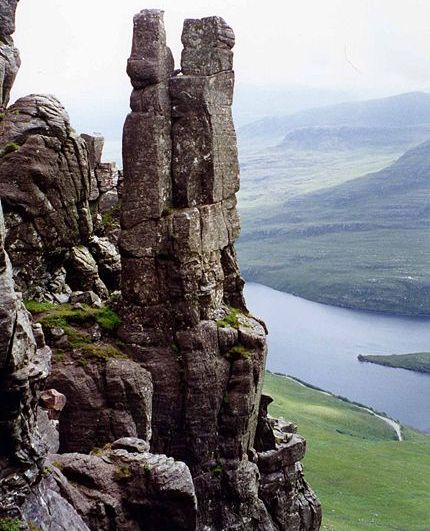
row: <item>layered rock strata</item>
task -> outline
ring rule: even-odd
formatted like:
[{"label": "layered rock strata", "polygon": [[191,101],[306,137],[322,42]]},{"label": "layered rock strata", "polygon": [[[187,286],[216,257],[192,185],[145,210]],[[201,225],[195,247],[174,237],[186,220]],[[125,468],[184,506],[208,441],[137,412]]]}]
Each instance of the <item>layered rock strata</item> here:
[{"label": "layered rock strata", "polygon": [[37,429],[37,408],[40,389],[49,372],[50,364],[50,349],[46,347],[38,349],[33,333],[30,319],[19,297],[14,290],[11,264],[4,250],[5,230],[2,212],[0,205],[0,405],[0,513],[13,509],[19,499],[24,497],[29,490],[29,485],[35,482],[39,474],[39,468],[47,451]]},{"label": "layered rock strata", "polygon": [[[254,449],[267,348],[264,326],[248,314],[242,294],[243,283],[237,265],[234,244],[240,230],[235,194],[240,187],[235,133],[231,114],[234,80],[232,66],[234,33],[220,17],[185,21],[183,34],[182,73],[175,72],[170,51],[167,47],[162,11],[146,10],[135,16],[132,52],[127,69],[133,88],[130,113],[125,121],[123,141],[124,177],[122,200],[120,249],[122,257],[123,322],[119,333],[135,359],[152,374],[154,389],[151,449],[185,461],[190,467],[198,499],[198,529],[318,529],[320,521],[319,504],[301,476],[299,461],[304,454],[304,441],[296,435],[279,445]],[[269,495],[275,492],[278,505]]]},{"label": "layered rock strata", "polygon": [[0,523],[5,529],[10,522],[24,530],[39,528],[44,530],[64,528],[65,522],[72,522],[76,531],[88,531],[88,527],[74,509],[59,493],[59,488],[56,482],[46,476],[46,458],[49,451],[58,449],[58,435],[54,421],[50,419],[48,414],[38,406],[41,391],[50,369],[51,350],[46,346],[39,326],[31,324],[31,320],[21,301],[20,297],[14,290],[11,264],[4,250],[5,232],[2,210],[0,204],[0,404]]},{"label": "layered rock strata", "polygon": [[91,135],[87,134],[80,134],[87,144],[88,150],[88,156],[91,178],[91,190],[89,198],[91,204],[96,204],[97,211],[102,212],[108,211],[118,203],[118,196],[117,187],[120,173],[115,162],[103,162],[102,157],[104,142],[103,136],[96,134]]},{"label": "layered rock strata", "polygon": [[122,438],[94,455],[72,454],[53,455],[50,460],[62,471],[55,474],[63,479],[60,483],[62,495],[79,511],[91,530],[136,530],[140,529],[148,531],[191,531],[195,529],[196,521],[196,499],[191,475],[187,466],[163,455],[154,455],[149,452],[149,444],[141,440],[132,438]]}]

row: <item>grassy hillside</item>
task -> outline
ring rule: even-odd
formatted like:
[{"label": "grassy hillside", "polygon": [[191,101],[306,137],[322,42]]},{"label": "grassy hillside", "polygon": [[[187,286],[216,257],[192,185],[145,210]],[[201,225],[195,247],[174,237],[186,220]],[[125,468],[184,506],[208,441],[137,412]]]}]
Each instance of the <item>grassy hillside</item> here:
[{"label": "grassy hillside", "polygon": [[407,429],[402,430],[405,440],[401,442],[396,441],[394,431],[383,421],[356,407],[333,397],[305,387],[289,379],[267,373],[264,390],[274,398],[270,411],[273,416],[282,416],[298,424],[300,433],[307,439],[307,455],[304,461],[306,477],[318,495],[323,505],[323,529],[342,531],[386,530],[427,531],[430,527],[430,438]]},{"label": "grassy hillside", "polygon": [[428,266],[430,262],[430,142],[426,142],[410,150],[387,168],[343,183],[339,185],[291,197],[282,204],[271,205],[270,209],[263,206],[243,210],[243,234],[238,246],[242,269],[247,278],[313,300],[349,307],[414,315],[430,314],[430,276]]},{"label": "grassy hillside", "polygon": [[359,361],[369,362],[394,368],[402,368],[418,372],[426,373],[430,373],[430,352],[422,352],[418,353],[385,355],[359,355],[358,357]]}]

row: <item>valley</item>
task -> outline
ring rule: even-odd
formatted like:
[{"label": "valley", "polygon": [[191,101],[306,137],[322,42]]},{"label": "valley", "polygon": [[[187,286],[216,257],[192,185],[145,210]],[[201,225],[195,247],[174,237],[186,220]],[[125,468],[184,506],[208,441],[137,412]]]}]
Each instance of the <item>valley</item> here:
[{"label": "valley", "polygon": [[[430,155],[429,130],[408,107],[400,111],[404,97],[399,97],[397,109],[365,120],[366,113],[351,113],[358,123],[369,126],[346,128],[340,125],[297,129],[287,134],[278,146],[252,151],[249,144],[252,127],[245,128],[242,153],[242,187],[240,202],[243,231],[237,247],[244,278],[312,300],[346,307],[408,315],[430,315],[429,235]],[[413,99],[423,110],[423,119],[427,119],[426,110],[430,96],[422,95],[418,98],[406,97],[409,107]],[[327,112],[327,123],[336,118],[341,125],[345,120],[338,110]],[[408,118],[404,128],[393,127],[398,113]],[[322,110],[316,114],[315,123],[323,123]],[[330,140],[317,147],[323,129],[322,137]],[[381,133],[382,117],[386,123],[385,135]],[[338,139],[346,135],[348,141],[346,146]],[[286,146],[293,136],[296,147]],[[270,139],[277,142],[276,129]],[[296,114],[291,123],[300,123]],[[300,114],[308,118],[309,110]],[[260,137],[256,134],[256,145]]]},{"label": "valley", "polygon": [[396,441],[394,431],[383,421],[353,405],[321,392],[304,386],[287,377],[266,373],[265,390],[275,400],[268,409],[272,415],[281,416],[299,425],[301,433],[308,439],[308,451],[304,463],[306,477],[311,481],[324,507],[322,529],[360,531],[372,529],[420,531],[428,529],[428,509],[430,502],[428,479],[430,475],[430,439],[412,430],[402,427],[403,441]]}]

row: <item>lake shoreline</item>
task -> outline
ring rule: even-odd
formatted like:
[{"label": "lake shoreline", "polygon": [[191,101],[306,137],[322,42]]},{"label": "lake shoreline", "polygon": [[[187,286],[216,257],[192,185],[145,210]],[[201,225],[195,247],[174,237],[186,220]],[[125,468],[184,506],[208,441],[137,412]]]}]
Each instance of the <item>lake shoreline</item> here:
[{"label": "lake shoreline", "polygon": [[[337,395],[306,382],[293,376],[287,374],[266,370],[267,373],[277,376],[289,379],[309,389],[311,389],[340,400],[346,403],[354,406],[362,410],[366,411],[370,414],[380,419],[391,427],[395,432],[399,442],[403,441],[402,428],[402,424],[385,413],[376,411],[371,407],[351,400],[343,396]],[[413,428],[407,427],[416,431],[417,431],[423,435],[430,437],[430,434],[422,432]]]},{"label": "lake shoreline", "polygon": [[[357,358],[359,362],[366,363],[370,363],[395,369],[402,369],[422,374],[430,375],[430,353],[412,353],[408,354],[379,355],[358,355]],[[424,355],[428,357],[428,360],[422,361],[418,358],[425,356]]]},{"label": "lake shoreline", "polygon": [[360,312],[388,317],[401,318],[417,320],[430,321],[430,313],[425,313],[401,312],[386,310],[380,310],[365,308],[359,305],[347,304],[343,304],[337,301],[329,301],[325,298],[312,297],[305,296],[297,292],[291,291],[286,291],[280,288],[274,287],[260,281],[249,276],[245,273],[242,274],[246,283],[258,284],[274,290],[306,301],[324,305],[325,306],[338,308]]},{"label": "lake shoreline", "polygon": [[313,302],[255,283],[248,283],[245,287],[245,294],[250,312],[262,318],[267,324],[269,331],[268,339],[269,353],[266,368],[272,372],[290,375],[323,391],[327,390],[335,396],[343,397],[352,403],[369,406],[376,412],[384,412],[386,417],[399,420],[402,425],[430,435],[430,420],[428,414],[430,403],[430,375],[408,370],[393,371],[388,367],[367,363],[361,363],[356,359],[359,354],[389,355],[394,353],[415,352],[428,352],[430,344],[430,322],[421,318],[399,317],[341,308]]}]

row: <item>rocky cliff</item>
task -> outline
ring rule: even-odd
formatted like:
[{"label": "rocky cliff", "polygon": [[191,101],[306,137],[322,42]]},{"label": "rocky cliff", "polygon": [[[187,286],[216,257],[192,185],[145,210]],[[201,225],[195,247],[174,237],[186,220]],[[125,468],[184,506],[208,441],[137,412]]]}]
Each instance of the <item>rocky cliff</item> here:
[{"label": "rocky cliff", "polygon": [[[261,394],[267,350],[265,325],[248,313],[234,247],[240,228],[235,195],[240,187],[236,140],[231,111],[234,83],[233,62],[234,31],[219,17],[185,21],[181,70],[174,70],[173,58],[167,46],[162,11],[146,10],[135,16],[132,52],[126,68],[132,83],[131,110],[124,127],[124,181],[116,188],[121,176],[113,164],[101,162],[103,139],[98,135],[76,135],[60,102],[51,96],[30,95],[7,107],[9,92],[20,61],[12,40],[16,0],[0,5],[0,76],[3,112],[0,128],[0,193],[5,213],[0,212],[0,528],[56,530],[303,530],[318,530],[320,523],[320,504],[304,480],[300,463],[306,444],[291,425],[268,417],[269,398]],[[33,317],[25,310],[19,289],[25,296]],[[121,211],[121,235],[115,220]],[[108,299],[120,313],[120,319],[107,303]],[[120,285],[121,293],[111,294]]]}]

